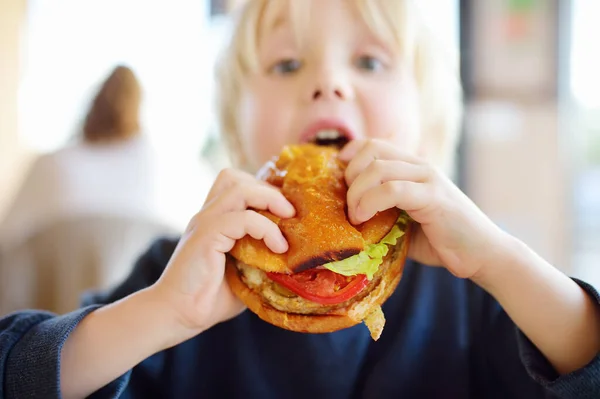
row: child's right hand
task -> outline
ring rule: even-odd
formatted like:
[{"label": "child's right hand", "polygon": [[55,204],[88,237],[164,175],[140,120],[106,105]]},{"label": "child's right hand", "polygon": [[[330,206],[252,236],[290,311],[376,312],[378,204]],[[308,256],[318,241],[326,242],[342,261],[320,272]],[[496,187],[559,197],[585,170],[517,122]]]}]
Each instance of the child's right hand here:
[{"label": "child's right hand", "polygon": [[224,278],[226,253],[231,250],[237,240],[248,234],[254,238],[263,240],[272,251],[279,253],[287,251],[288,245],[277,225],[273,222],[251,209],[268,210],[274,214],[283,218],[292,217],[295,213],[294,208],[278,190],[246,173],[236,170],[228,169],[221,172],[212,187],[200,212],[193,217],[172,256],[162,276],[152,288],[160,300],[169,304],[168,308],[173,310],[177,325],[174,331],[185,331],[174,340],[181,342],[221,322],[236,316],[244,310],[244,306],[231,291]]},{"label": "child's right hand", "polygon": [[70,334],[61,351],[61,390],[64,397],[86,397],[151,355],[180,343],[242,312],[245,307],[231,291],[224,278],[226,253],[230,251],[237,240],[248,234],[257,239],[262,239],[271,250],[278,253],[287,251],[288,245],[277,225],[265,217],[250,209],[267,210],[283,218],[292,217],[295,213],[294,208],[277,189],[245,173],[234,170],[226,170],[219,175],[211,190],[201,211],[193,217],[181,238],[165,270],[156,283],[146,289],[138,291],[121,300],[102,307],[88,314]]}]

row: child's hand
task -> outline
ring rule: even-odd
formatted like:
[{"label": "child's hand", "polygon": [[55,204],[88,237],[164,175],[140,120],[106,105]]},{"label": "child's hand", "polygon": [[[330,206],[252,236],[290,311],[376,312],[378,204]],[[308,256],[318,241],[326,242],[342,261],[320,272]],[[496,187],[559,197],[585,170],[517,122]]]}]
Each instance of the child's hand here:
[{"label": "child's hand", "polygon": [[490,220],[442,173],[429,164],[419,158],[405,153],[384,141],[369,140],[367,141],[353,141],[344,148],[340,154],[341,159],[349,162],[346,172],[346,179],[349,187],[348,196],[348,211],[351,222],[357,224],[370,219],[376,212],[395,207],[405,210],[420,226],[416,229],[408,255],[419,262],[431,265],[443,265],[456,276],[466,278],[472,277],[487,263],[493,252],[493,244],[503,237],[501,230]]},{"label": "child's hand", "polygon": [[175,310],[176,318],[188,335],[178,340],[184,340],[221,322],[236,316],[244,310],[244,306],[231,291],[224,278],[225,254],[231,250],[237,240],[248,234],[257,239],[262,239],[271,250],[278,253],[287,251],[288,245],[277,225],[265,217],[248,208],[267,210],[283,218],[292,217],[295,212],[294,208],[277,189],[245,173],[232,169],[221,172],[208,195],[202,210],[191,220],[162,276],[153,288]]}]

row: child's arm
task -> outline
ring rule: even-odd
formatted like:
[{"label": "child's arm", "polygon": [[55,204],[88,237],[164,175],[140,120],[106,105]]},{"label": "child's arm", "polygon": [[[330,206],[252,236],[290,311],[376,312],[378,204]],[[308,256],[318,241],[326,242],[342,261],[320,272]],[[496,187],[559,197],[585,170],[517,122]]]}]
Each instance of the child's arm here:
[{"label": "child's arm", "polygon": [[152,287],[133,294],[113,304],[107,305],[91,313],[83,319],[70,335],[62,349],[60,373],[60,384],[63,397],[67,399],[85,397],[126,373],[137,364],[151,355],[176,344],[201,331],[186,331],[175,317],[173,312],[155,291],[157,289]]},{"label": "child's arm", "polygon": [[232,248],[236,240],[248,234],[257,239],[262,239],[270,249],[276,252],[286,252],[287,243],[276,224],[249,208],[269,210],[282,218],[294,216],[294,208],[279,191],[242,172],[228,170],[220,174],[207,197],[204,207],[191,221],[160,279],[153,286],[94,312],[84,319],[67,340],[62,352],[61,383],[63,395],[67,398],[86,396],[123,374],[145,358],[161,350],[177,344],[192,337],[216,324],[236,316],[245,308],[230,290],[224,279],[225,254]]},{"label": "child's arm", "polygon": [[[83,308],[64,315],[58,316],[48,312],[27,310],[9,314],[0,319],[0,397],[14,398],[25,397],[39,397],[56,398],[60,397],[60,380],[61,350],[70,334],[88,314],[105,305],[117,302],[133,293],[145,290],[159,279],[172,255],[177,244],[175,240],[161,239],[154,242],[138,260],[131,273],[121,284],[106,292],[89,294],[85,296]],[[126,373],[103,388],[95,397],[100,398],[117,397],[127,385],[129,373]],[[153,309],[154,313],[160,309]]]},{"label": "child's arm", "polygon": [[472,277],[475,282],[495,297],[514,322],[545,356],[559,374],[565,374],[581,368],[588,364],[600,352],[600,309],[597,298],[591,297],[574,281],[546,262],[521,242],[513,237],[507,235],[494,243],[495,253],[488,264],[482,266],[477,274]]},{"label": "child's arm", "polygon": [[541,259],[524,245],[498,228],[446,177],[422,160],[402,152],[384,141],[353,141],[340,153],[341,158],[350,162],[346,171],[346,178],[349,185],[348,198],[349,217],[355,223],[361,223],[380,211],[396,206],[407,211],[420,226],[412,241],[409,256],[422,263],[434,265],[443,265],[455,276],[472,279],[494,295],[517,325],[546,357],[560,374],[564,374],[583,367],[598,355],[600,348],[600,308],[597,301],[577,284]]},{"label": "child's arm", "polygon": [[[245,308],[230,290],[224,279],[225,254],[232,248],[236,240],[247,234],[264,241],[269,248],[277,253],[287,251],[287,243],[275,223],[248,208],[266,209],[283,218],[293,216],[294,208],[277,189],[258,181],[251,176],[237,171],[224,171],[216,180],[203,208],[192,220],[177,246],[164,272],[155,284],[109,305],[75,312],[71,315],[55,317],[45,314],[45,320],[31,325],[18,321],[2,331],[3,325],[0,319],[0,348],[4,337],[11,339],[10,355],[5,355],[0,349],[0,366],[9,377],[8,384],[14,388],[15,395],[53,397],[77,398],[87,396],[103,387],[102,394],[118,392],[126,382],[126,377],[113,384],[108,384],[126,373],[141,361],[157,352],[190,338],[216,324],[236,316]],[[47,379],[39,378],[39,374],[45,374]],[[28,386],[24,387],[23,381],[28,381]]]},{"label": "child's arm", "polygon": [[[177,241],[161,239],[154,242],[147,251],[138,260],[129,276],[115,288],[105,292],[85,295],[83,308],[67,314],[58,316],[48,312],[27,310],[5,315],[0,320],[0,397],[14,398],[25,397],[39,397],[56,398],[60,397],[60,366],[61,350],[71,331],[89,314],[103,305],[115,302],[135,292],[143,290],[152,285],[159,279],[175,248]],[[97,397],[116,397],[124,387],[129,375],[127,373],[103,389]]]}]

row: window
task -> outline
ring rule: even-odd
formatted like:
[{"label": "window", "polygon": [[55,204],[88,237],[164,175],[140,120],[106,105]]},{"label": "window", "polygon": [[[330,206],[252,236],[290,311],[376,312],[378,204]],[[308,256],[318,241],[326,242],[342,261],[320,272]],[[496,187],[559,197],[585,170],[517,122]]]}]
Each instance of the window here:
[{"label": "window", "polygon": [[572,0],[571,41],[571,53],[569,82],[574,111],[569,119],[571,138],[575,142],[574,167],[575,171],[574,182],[574,236],[573,240],[574,250],[574,268],[578,276],[592,283],[600,283],[600,225],[600,73],[600,51],[595,39],[600,36],[600,27],[597,18],[600,13],[600,2],[593,0]]},{"label": "window", "polygon": [[175,0],[167,2],[151,2],[143,0],[30,0],[29,7],[27,40],[25,44],[25,65],[20,97],[20,121],[23,138],[26,144],[38,151],[52,150],[60,146],[76,132],[90,99],[99,84],[116,64],[125,63],[136,71],[144,88],[143,124],[151,138],[163,149],[175,153],[186,151],[198,153],[207,131],[211,112],[210,94],[214,53],[214,43],[208,22],[207,3],[196,0]]},{"label": "window", "polygon": [[572,23],[571,73],[570,82],[573,96],[576,102],[581,106],[587,109],[595,109],[600,110],[600,68],[600,51],[597,44],[594,39],[600,36],[600,27],[598,23],[598,16],[600,16],[600,2],[593,0],[572,0]]}]

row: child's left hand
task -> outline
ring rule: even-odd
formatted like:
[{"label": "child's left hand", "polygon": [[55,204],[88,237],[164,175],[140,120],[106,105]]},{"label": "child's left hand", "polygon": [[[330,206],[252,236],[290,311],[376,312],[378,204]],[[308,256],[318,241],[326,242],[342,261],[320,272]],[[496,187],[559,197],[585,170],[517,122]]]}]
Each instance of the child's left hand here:
[{"label": "child's left hand", "polygon": [[420,225],[415,229],[408,256],[419,262],[430,265],[443,265],[454,275],[463,278],[473,278],[494,256],[494,247],[499,249],[505,234],[486,216],[477,207],[449,178],[426,161],[404,152],[387,142],[378,140],[355,140],[346,146],[340,153],[340,160],[349,161],[346,171],[346,180],[349,187],[347,197],[349,218],[352,223],[359,224],[373,217],[376,212],[395,207],[404,210]]}]

